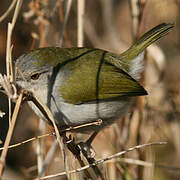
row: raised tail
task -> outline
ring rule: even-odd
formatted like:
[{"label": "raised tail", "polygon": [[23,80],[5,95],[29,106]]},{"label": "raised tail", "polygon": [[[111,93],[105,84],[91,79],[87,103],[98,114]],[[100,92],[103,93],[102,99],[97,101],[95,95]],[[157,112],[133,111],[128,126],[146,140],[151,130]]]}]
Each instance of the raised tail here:
[{"label": "raised tail", "polygon": [[147,47],[151,44],[167,34],[174,26],[174,24],[170,24],[163,23],[153,28],[149,31],[147,32],[131,46],[128,50],[121,54],[122,56],[126,56],[126,60],[131,60],[133,59],[139,54]]}]

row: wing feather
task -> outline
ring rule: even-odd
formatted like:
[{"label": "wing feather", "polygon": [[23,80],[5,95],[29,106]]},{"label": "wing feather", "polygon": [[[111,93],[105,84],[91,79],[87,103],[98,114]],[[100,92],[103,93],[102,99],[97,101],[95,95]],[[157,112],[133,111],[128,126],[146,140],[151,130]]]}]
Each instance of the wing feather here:
[{"label": "wing feather", "polygon": [[[141,85],[128,74],[122,70],[106,62],[102,57],[104,57],[102,52],[98,52],[101,54],[95,54],[87,55],[73,62],[74,64],[69,65],[69,70],[71,70],[69,77],[64,83],[61,87],[60,91],[63,98],[65,102],[73,104],[77,104],[94,101],[98,99],[99,100],[104,100],[109,99],[126,96],[133,96],[146,95],[147,93]],[[64,68],[68,69],[68,66]]]}]

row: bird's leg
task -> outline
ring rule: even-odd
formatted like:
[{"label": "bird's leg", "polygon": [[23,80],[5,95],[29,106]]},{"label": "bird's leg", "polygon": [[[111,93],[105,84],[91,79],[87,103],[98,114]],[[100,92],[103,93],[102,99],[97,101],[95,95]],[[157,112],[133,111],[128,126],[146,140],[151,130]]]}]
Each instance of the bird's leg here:
[{"label": "bird's leg", "polygon": [[89,164],[91,164],[94,171],[97,176],[101,178],[101,180],[104,180],[104,177],[100,170],[96,165],[93,165],[93,164],[97,161],[93,158],[95,157],[95,152],[91,145],[92,142],[98,133],[98,131],[96,132],[94,132],[86,142],[81,142],[78,144],[80,148],[82,153],[87,160]]},{"label": "bird's leg", "polygon": [[[60,134],[63,139],[64,143],[66,144],[68,148],[72,153],[78,160],[82,168],[83,167],[85,166],[85,164],[81,158],[80,153],[80,149],[78,145],[77,144],[76,145],[74,141],[70,136],[69,139],[66,135],[66,133],[62,133]],[[88,178],[88,179],[92,179],[92,178],[88,171],[86,170],[85,169],[85,173]]]},{"label": "bird's leg", "polygon": [[60,136],[62,136],[64,140],[71,152],[73,151],[74,152],[73,154],[79,155],[80,153],[80,149],[84,155],[84,152],[88,158],[94,158],[95,156],[95,152],[91,145],[92,142],[98,133],[99,132],[94,132],[87,140],[86,142],[82,142],[78,143],[78,147],[75,143],[71,136],[68,139],[64,133],[62,133],[64,134]]},{"label": "bird's leg", "polygon": [[91,145],[92,142],[97,135],[98,133],[98,131],[97,131],[93,132],[93,133],[86,142],[87,145]]},{"label": "bird's leg", "polygon": [[69,139],[66,135],[66,133],[62,133],[61,136],[62,137],[63,137],[64,142],[67,146],[70,151],[77,157],[78,156],[80,156],[80,151],[79,147],[75,144],[73,139],[72,139],[70,135]]},{"label": "bird's leg", "polygon": [[[83,144],[83,143],[82,141],[79,145],[78,143],[77,145],[72,138],[71,137],[71,136],[68,138],[65,133],[62,133],[61,136],[63,137],[64,141],[66,144],[68,148],[75,156],[78,160],[81,166],[84,167],[85,165],[80,156],[80,150],[84,156],[87,160],[90,165],[92,165],[95,161],[95,159],[91,156],[88,155],[87,150],[87,149],[91,149],[91,150],[88,151],[94,151],[92,147],[91,148],[91,144],[93,140],[97,134],[99,132],[94,132],[96,133],[93,133],[89,139],[84,143],[85,145],[87,148],[82,148],[83,145],[81,146],[80,144]],[[96,175],[96,176],[101,178],[101,180],[104,180],[104,178],[101,172],[97,166],[95,165],[92,166],[92,167]],[[88,178],[92,179],[92,178],[88,171],[86,169],[85,172]]]},{"label": "bird's leg", "polygon": [[95,152],[91,145],[92,142],[98,133],[98,131],[95,132],[88,138],[86,142],[81,142],[78,144],[80,147],[82,152],[86,157],[90,158],[94,158],[95,156]]}]

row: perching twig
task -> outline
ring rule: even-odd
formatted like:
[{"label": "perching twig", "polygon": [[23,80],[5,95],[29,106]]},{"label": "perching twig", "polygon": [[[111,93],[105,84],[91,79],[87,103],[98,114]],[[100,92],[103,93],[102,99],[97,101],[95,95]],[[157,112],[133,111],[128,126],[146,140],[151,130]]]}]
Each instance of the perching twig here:
[{"label": "perching twig", "polygon": [[[22,142],[11,145],[8,146],[8,149],[15,148],[19,146],[23,145],[32,141],[34,141],[38,139],[45,138],[43,137],[48,137],[56,134],[53,132],[51,132],[43,135],[36,136],[32,138],[22,141]],[[63,133],[64,132],[66,132],[71,131],[79,128],[84,127],[95,125],[100,125],[100,123],[98,122],[92,122],[94,123],[89,123],[77,126],[70,128],[72,127],[62,130],[59,131]],[[5,113],[1,111],[0,112],[1,113],[3,114],[1,115],[5,115]],[[1,149],[0,147],[0,151],[4,149],[4,147],[2,147]]]},{"label": "perching twig", "polygon": [[[93,166],[96,165],[103,163],[104,163],[118,157],[123,155],[124,154],[128,152],[130,152],[137,149],[143,148],[149,146],[160,145],[164,145],[168,143],[164,142],[153,142],[151,143],[144,144],[136,146],[135,146],[126,150],[120,152],[105,158],[97,160],[92,164],[89,164],[83,167],[79,168],[75,170],[70,171],[70,173],[75,173],[80,172]],[[67,173],[63,172],[62,173],[58,173],[54,175],[45,176],[45,177],[38,178],[35,180],[40,180],[49,179],[64,175]]]},{"label": "perching twig", "polygon": [[[25,144],[38,139],[51,136],[52,135],[56,135],[54,134],[56,133],[53,132],[49,133],[42,135],[31,138],[27,140],[23,141],[22,142],[11,145],[8,146],[8,149],[14,148]],[[4,149],[4,147],[2,147],[1,149],[0,147],[0,151]]]}]

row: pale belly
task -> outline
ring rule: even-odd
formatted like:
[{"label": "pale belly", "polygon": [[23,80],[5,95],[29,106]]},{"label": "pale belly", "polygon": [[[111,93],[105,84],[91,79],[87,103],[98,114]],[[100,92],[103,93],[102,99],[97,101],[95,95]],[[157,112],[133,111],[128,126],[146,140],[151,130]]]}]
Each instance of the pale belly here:
[{"label": "pale belly", "polygon": [[[83,125],[87,124],[89,124],[86,126],[82,126],[84,127],[77,130],[77,131],[81,132],[86,131],[97,131],[103,128],[108,125],[112,124],[115,120],[121,117],[125,114],[127,113],[129,107],[130,101],[130,99],[120,99],[122,100],[112,101],[107,101],[96,103],[91,103],[75,105],[66,103],[64,102],[56,103],[52,103],[52,107],[51,110],[59,126],[63,126],[65,125],[74,127],[75,126]],[[95,126],[93,122],[97,122],[98,120],[102,120],[102,122],[100,125],[96,125]],[[89,125],[91,122],[93,123],[92,125]],[[57,105],[58,103],[58,107],[56,107]]]},{"label": "pale belly", "polygon": [[[128,112],[129,105],[130,103],[130,99],[121,100],[123,99],[120,100],[114,101],[109,101],[99,102],[98,104],[94,103],[81,104],[77,105],[70,104],[63,102],[51,102],[51,106],[50,109],[58,126],[63,129],[63,127],[74,127],[76,126],[83,125],[83,127],[79,129],[74,130],[78,132],[97,131],[111,124],[116,120],[121,117]],[[29,104],[31,107],[35,112],[41,119],[46,120],[45,118],[39,110],[30,102]],[[98,122],[98,120],[102,120],[100,126],[99,123],[95,123],[93,122]],[[91,125],[88,123],[92,123]]]}]

